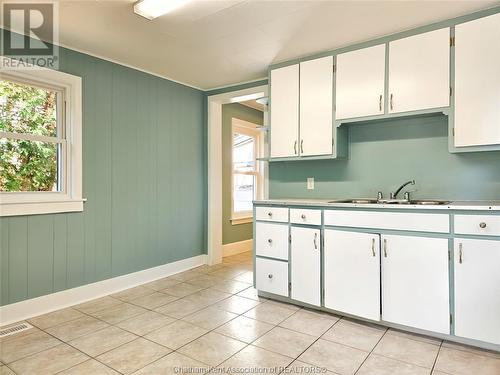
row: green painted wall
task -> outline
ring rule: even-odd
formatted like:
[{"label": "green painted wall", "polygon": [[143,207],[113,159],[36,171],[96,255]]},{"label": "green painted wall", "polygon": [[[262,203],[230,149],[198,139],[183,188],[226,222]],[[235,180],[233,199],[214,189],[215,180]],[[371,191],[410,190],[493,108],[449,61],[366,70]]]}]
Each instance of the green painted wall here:
[{"label": "green painted wall", "polygon": [[206,144],[204,93],[176,83],[66,49],[61,49],[60,70],[83,77],[83,196],[88,199],[83,213],[25,216],[0,219],[1,273],[1,304],[5,305],[194,256],[204,253],[206,246]]},{"label": "green painted wall", "polygon": [[253,230],[252,223],[233,225],[231,223],[231,176],[232,168],[231,164],[232,142],[232,133],[231,128],[232,122],[232,118],[237,118],[263,126],[263,114],[262,112],[237,103],[227,104],[222,106],[222,150],[223,154],[222,167],[223,189],[222,193],[223,201],[223,216],[222,220],[223,236],[223,244],[231,243],[246,240],[253,238]]},{"label": "green painted wall", "polygon": [[[395,120],[349,126],[349,159],[270,163],[270,198],[327,198],[376,197],[377,191],[382,190],[386,196],[403,182],[414,178],[417,183],[413,196],[421,198],[462,199],[476,200],[487,199],[500,199],[500,152],[496,151],[461,154],[449,154],[447,142],[447,117],[437,116]],[[306,177],[315,177],[315,190],[306,190]]]}]

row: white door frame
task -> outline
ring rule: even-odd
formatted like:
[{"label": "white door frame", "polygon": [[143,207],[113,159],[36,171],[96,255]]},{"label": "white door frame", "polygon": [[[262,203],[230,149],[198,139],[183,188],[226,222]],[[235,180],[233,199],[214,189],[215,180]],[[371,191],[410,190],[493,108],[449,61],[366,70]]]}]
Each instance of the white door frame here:
[{"label": "white door frame", "polygon": [[[264,85],[255,87],[216,95],[208,96],[207,100],[208,118],[208,188],[208,265],[219,264],[222,260],[222,104],[232,103],[231,99],[240,96],[264,92],[264,96],[268,96],[268,86]],[[267,168],[265,168],[264,198],[267,198],[268,187]],[[263,120],[266,122],[266,115]]]}]

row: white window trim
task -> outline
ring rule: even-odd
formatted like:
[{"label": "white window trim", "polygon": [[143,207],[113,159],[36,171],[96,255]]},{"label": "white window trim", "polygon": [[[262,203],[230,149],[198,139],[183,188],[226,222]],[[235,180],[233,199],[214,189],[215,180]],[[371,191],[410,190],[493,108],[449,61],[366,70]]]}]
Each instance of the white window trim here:
[{"label": "white window trim", "polygon": [[[259,129],[259,125],[236,118],[232,118],[231,135],[232,133],[231,141],[235,132],[255,137],[256,141],[254,150],[256,158],[262,157],[263,145],[263,135],[262,130]],[[231,151],[231,218],[230,220],[232,225],[237,225],[249,223],[253,222],[253,210],[235,213],[233,204],[234,199],[234,174],[232,157],[233,153]],[[262,173],[261,161],[256,160],[256,172],[247,172],[249,173],[237,172],[243,174],[256,175],[256,199],[261,199],[263,194],[264,186],[264,177]]]},{"label": "white window trim", "polygon": [[[62,144],[63,150],[63,178],[62,184],[63,188],[61,192],[0,192],[0,216],[12,216],[83,211],[82,182],[82,81],[80,77],[58,71],[42,68],[32,68],[34,69],[1,71],[0,78],[24,82],[30,82],[51,87],[59,87],[64,93],[63,113],[65,126],[65,140]],[[17,133],[18,138],[23,137]]]}]

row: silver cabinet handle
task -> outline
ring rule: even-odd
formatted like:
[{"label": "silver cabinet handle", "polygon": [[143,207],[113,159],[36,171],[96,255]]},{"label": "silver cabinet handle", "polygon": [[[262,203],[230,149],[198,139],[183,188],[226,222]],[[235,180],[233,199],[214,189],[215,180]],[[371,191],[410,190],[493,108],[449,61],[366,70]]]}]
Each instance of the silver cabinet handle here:
[{"label": "silver cabinet handle", "polygon": [[313,244],[314,242],[314,247],[317,251],[318,248],[317,245],[317,233],[314,234],[314,239]]},{"label": "silver cabinet handle", "polygon": [[304,221],[306,219],[306,215],[304,214],[302,214],[301,217]]},{"label": "silver cabinet handle", "polygon": [[379,111],[382,111],[382,97],[383,99],[382,93],[379,97]]},{"label": "silver cabinet handle", "polygon": [[273,278],[273,275],[272,274],[268,274],[268,278],[271,279]]},{"label": "silver cabinet handle", "polygon": [[463,244],[461,243],[459,243],[459,263],[462,264],[463,262]]},{"label": "silver cabinet handle", "polygon": [[301,155],[304,151],[303,150],[303,140],[302,139],[300,145],[300,149]]},{"label": "silver cabinet handle", "polygon": [[294,154],[297,154],[297,140],[295,140],[294,145]]},{"label": "silver cabinet handle", "polygon": [[481,222],[479,225],[479,227],[483,229],[487,227],[487,224],[485,222]]},{"label": "silver cabinet handle", "polygon": [[272,239],[268,239],[268,243],[271,244],[272,244],[273,240],[272,242]]},{"label": "silver cabinet handle", "polygon": [[393,95],[391,92],[390,97],[390,108],[392,111],[394,107],[393,104]]},{"label": "silver cabinet handle", "polygon": [[384,257],[388,258],[387,257],[387,239],[384,239]]},{"label": "silver cabinet handle", "polygon": [[372,238],[372,248],[371,246],[372,252],[372,256],[374,257],[376,256],[375,249],[375,238]]}]

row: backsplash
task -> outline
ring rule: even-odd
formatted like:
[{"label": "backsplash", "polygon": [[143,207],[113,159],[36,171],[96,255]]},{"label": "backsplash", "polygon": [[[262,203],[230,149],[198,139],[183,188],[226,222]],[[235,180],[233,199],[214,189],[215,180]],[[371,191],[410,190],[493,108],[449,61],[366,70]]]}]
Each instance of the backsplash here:
[{"label": "backsplash", "polygon": [[[383,191],[386,196],[404,182],[411,179],[416,179],[416,185],[408,187],[414,197],[459,200],[500,200],[500,151],[452,154],[448,152],[447,116],[436,115],[430,117],[390,120],[349,126],[349,160],[326,160],[270,163],[269,178],[269,198],[325,198],[376,197],[377,191]],[[315,190],[307,190],[306,182],[307,177],[315,177]]]}]

